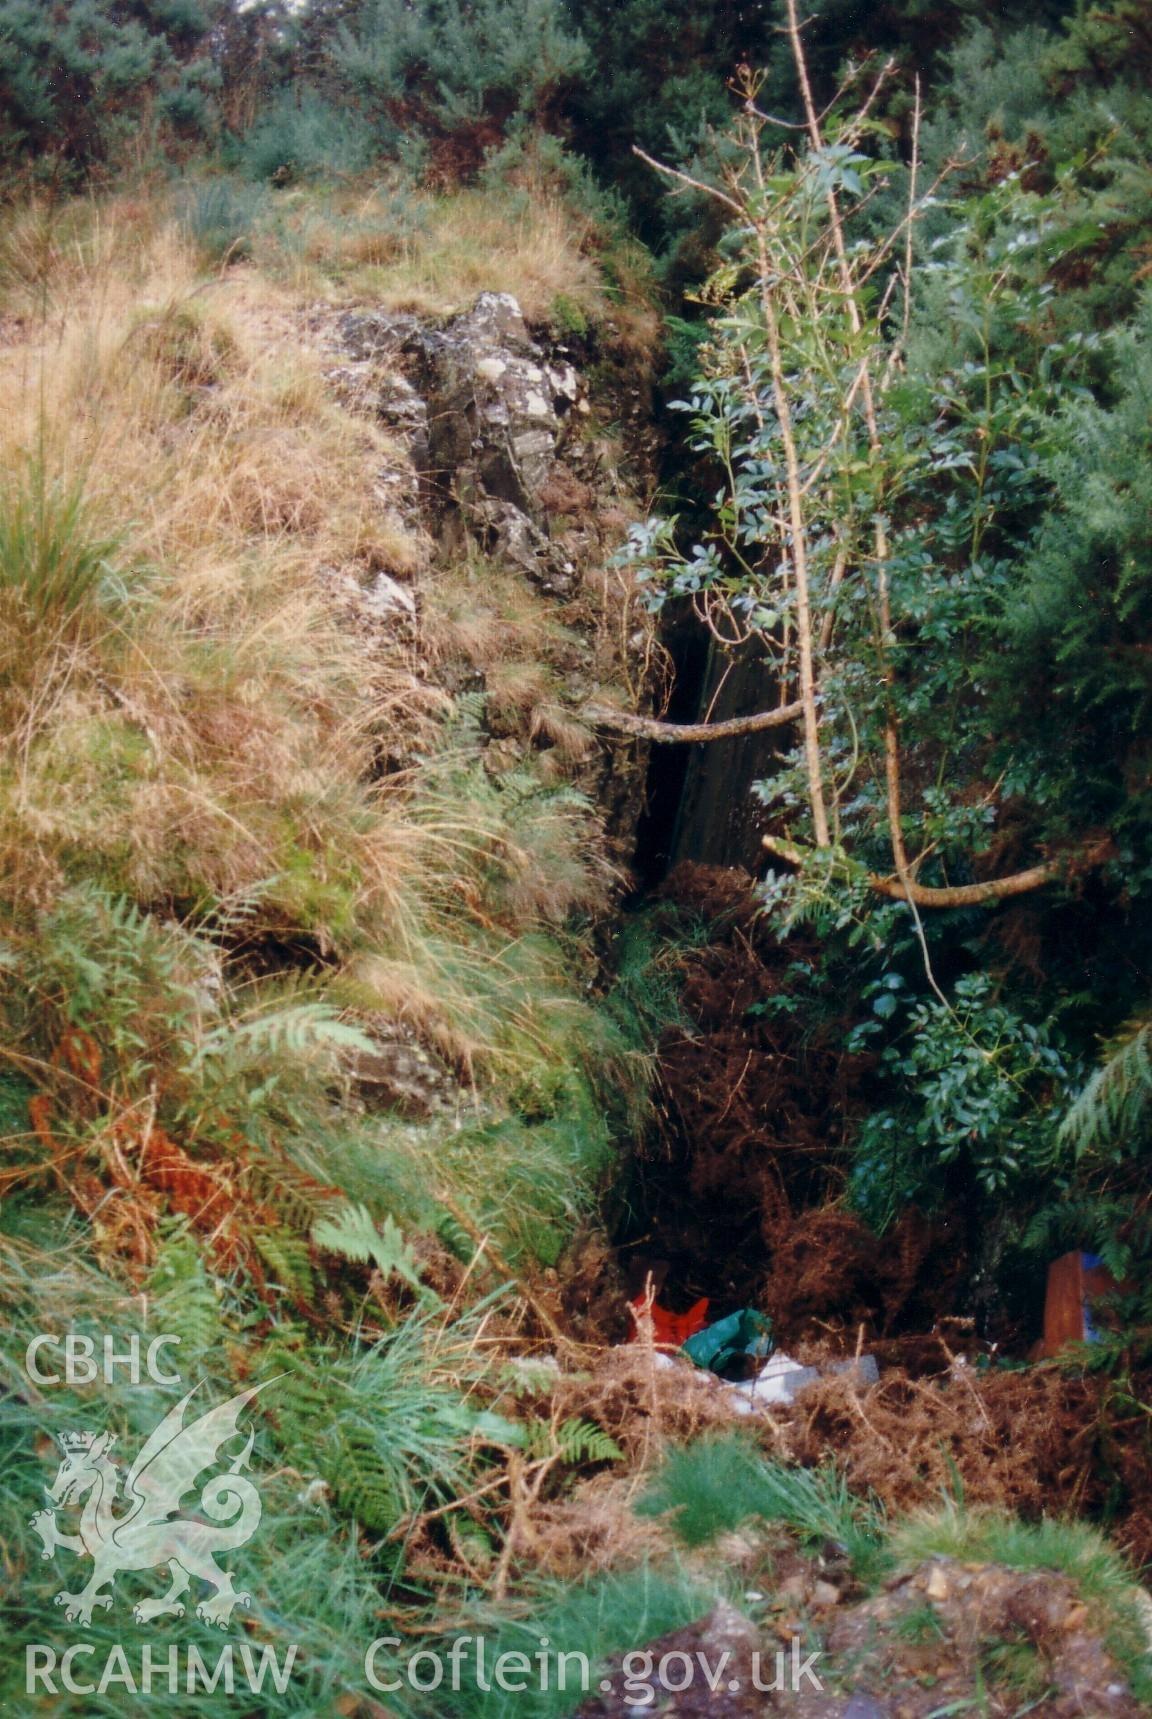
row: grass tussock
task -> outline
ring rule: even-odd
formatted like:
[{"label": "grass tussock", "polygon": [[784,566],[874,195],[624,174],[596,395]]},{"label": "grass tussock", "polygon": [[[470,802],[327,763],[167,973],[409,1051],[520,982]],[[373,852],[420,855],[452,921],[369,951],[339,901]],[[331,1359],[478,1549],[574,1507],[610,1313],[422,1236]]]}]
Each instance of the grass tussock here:
[{"label": "grass tussock", "polygon": [[640,1515],[668,1516],[671,1530],[687,1547],[700,1547],[752,1520],[784,1525],[809,1543],[831,1541],[842,1547],[856,1574],[863,1580],[875,1579],[891,1563],[884,1541],[887,1524],[883,1510],[875,1500],[865,1500],[851,1493],[842,1475],[831,1467],[800,1469],[765,1460],[751,1439],[728,1433],[672,1447],[638,1507]]},{"label": "grass tussock", "polygon": [[596,226],[550,193],[516,195],[489,190],[465,191],[440,199],[377,188],[365,194],[321,197],[304,190],[285,194],[257,242],[257,254],[297,289],[369,298],[394,311],[436,316],[464,310],[484,290],[514,293],[530,321],[549,322],[559,316],[589,324],[602,320],[611,303],[596,255],[601,243]]},{"label": "grass tussock", "polygon": [[538,753],[540,763],[564,771],[581,762],[591,751],[592,737],[586,725],[564,702],[564,676],[581,668],[582,641],[557,610],[522,579],[478,559],[450,571],[430,588],[424,611],[423,632],[427,654],[450,674],[483,682],[487,725],[494,736],[512,738]]},{"label": "grass tussock", "polygon": [[[313,1192],[381,1147],[368,1123],[330,1125],[328,1088],[363,1024],[407,1030],[439,1057],[476,1114],[467,1128],[415,1137],[391,1130],[392,1171],[369,1178],[373,1210],[435,1225],[438,1187],[501,1228],[513,1253],[553,1252],[588,1201],[608,1148],[603,1068],[642,1086],[645,1065],[582,993],[590,962],[563,927],[601,902],[609,882],[588,803],[527,755],[502,772],[492,770],[481,720],[510,722],[571,757],[579,744],[554,703],[551,673],[532,664],[549,624],[525,597],[509,662],[497,654],[513,595],[469,628],[463,605],[438,650],[488,662],[490,710],[428,684],[428,647],[407,630],[351,626],[332,598],[332,577],[363,584],[379,569],[411,580],[426,550],[381,509],[373,484],[388,441],[331,397],[282,273],[256,263],[209,273],[202,232],[124,199],[14,214],[0,252],[13,336],[0,355],[0,710],[9,742],[0,769],[0,912],[11,1104],[33,1178],[64,1177],[82,1212],[99,1208],[95,1184],[110,1168],[121,1196],[100,1219],[104,1258],[121,1254],[138,1273],[155,1263],[149,1227],[172,1206],[214,1239],[219,1265],[269,1278],[255,1236],[278,1202],[260,1197],[247,1232],[220,1217],[275,1162],[281,1179],[305,1162]],[[503,1210],[492,1197],[494,1161],[525,1198]],[[381,780],[380,749],[411,761]],[[337,243],[318,252],[341,267]]]}]

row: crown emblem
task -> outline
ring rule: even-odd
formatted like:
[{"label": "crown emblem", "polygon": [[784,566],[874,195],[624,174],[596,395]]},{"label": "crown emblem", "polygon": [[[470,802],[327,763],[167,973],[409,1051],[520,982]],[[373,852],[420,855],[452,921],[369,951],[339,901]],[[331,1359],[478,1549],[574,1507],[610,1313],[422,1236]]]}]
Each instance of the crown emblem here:
[{"label": "crown emblem", "polygon": [[94,1443],[97,1435],[89,1430],[81,1432],[66,1432],[60,1436],[60,1444],[65,1451],[76,1452],[90,1449]]}]

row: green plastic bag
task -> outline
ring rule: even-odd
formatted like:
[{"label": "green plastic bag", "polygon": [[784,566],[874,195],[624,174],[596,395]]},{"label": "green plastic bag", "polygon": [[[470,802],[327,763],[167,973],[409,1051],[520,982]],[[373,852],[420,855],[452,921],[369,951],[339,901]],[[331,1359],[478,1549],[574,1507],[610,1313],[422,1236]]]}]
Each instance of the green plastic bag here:
[{"label": "green plastic bag", "polygon": [[698,1366],[723,1377],[727,1369],[747,1356],[764,1359],[773,1351],[770,1320],[753,1309],[743,1309],[706,1327],[683,1344],[683,1351]]}]

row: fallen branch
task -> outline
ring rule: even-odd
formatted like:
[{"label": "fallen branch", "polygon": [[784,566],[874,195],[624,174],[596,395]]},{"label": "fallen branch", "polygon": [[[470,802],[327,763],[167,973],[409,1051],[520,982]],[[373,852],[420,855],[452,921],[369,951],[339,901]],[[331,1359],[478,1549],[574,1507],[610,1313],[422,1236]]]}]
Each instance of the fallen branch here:
[{"label": "fallen branch", "polygon": [[[934,887],[920,884],[912,879],[910,866],[904,878],[869,874],[868,883],[873,890],[889,899],[909,901],[913,906],[940,909],[993,904],[1005,899],[1030,892],[1065,877],[1074,866],[1077,872],[1104,864],[1111,851],[1111,841],[1105,838],[1080,852],[1047,861],[1005,877],[972,884]],[[798,867],[803,862],[806,852],[795,844],[779,838],[764,836],[761,844],[771,853]]]},{"label": "fallen branch", "polygon": [[872,889],[890,899],[908,901],[917,906],[932,908],[947,908],[986,905],[1040,888],[1058,879],[1065,871],[1064,864],[1053,861],[1043,863],[1006,877],[966,885],[933,887],[922,885],[912,880],[870,875],[869,884]]},{"label": "fallen branch", "polygon": [[799,719],[803,712],[802,702],[797,701],[768,711],[712,723],[673,723],[594,705],[585,706],[581,713],[583,718],[598,727],[659,744],[704,742],[731,738],[787,725]]}]

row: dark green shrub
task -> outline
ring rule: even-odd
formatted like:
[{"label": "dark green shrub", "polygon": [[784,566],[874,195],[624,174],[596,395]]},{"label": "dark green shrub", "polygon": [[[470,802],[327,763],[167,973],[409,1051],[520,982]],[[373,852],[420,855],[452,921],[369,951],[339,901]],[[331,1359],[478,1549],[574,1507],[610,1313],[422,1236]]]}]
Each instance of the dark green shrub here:
[{"label": "dark green shrub", "polygon": [[280,92],[244,136],[233,144],[229,153],[242,173],[250,180],[286,184],[318,175],[339,176],[356,174],[368,167],[374,152],[374,137],[365,122],[356,114],[335,106],[311,88],[291,87]]},{"label": "dark green shrub", "polygon": [[260,189],[224,177],[186,184],[179,189],[176,201],[177,217],[179,224],[207,262],[214,264],[242,260],[250,255],[255,228],[266,207],[266,197]]},{"label": "dark green shrub", "polygon": [[0,0],[0,152],[11,160],[30,155],[60,159],[74,168],[112,160],[129,141],[136,148],[151,119],[156,129],[189,140],[211,135],[215,122],[213,93],[218,80],[211,56],[211,33],[233,0],[138,0],[129,7],[110,0],[59,0],[49,7],[40,0]]},{"label": "dark green shrub", "polygon": [[582,40],[570,29],[561,0],[451,0],[360,0],[333,30],[323,31],[316,50],[324,80],[345,100],[352,99],[371,123],[378,147],[399,154],[403,139],[418,131],[440,141],[443,167],[470,172],[480,167],[485,153],[517,117],[546,125],[557,123],[564,98],[586,71],[587,53]]}]

